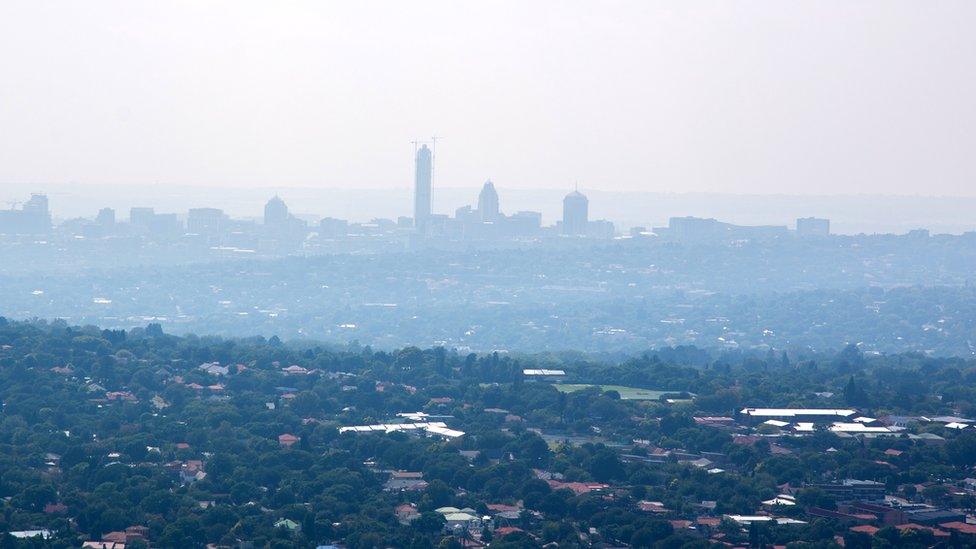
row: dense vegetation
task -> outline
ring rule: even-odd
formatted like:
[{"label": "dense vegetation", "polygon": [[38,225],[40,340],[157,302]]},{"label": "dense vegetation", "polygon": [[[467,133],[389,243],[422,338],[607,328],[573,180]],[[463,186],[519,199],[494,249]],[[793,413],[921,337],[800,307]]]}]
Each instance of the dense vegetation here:
[{"label": "dense vegetation", "polygon": [[[133,525],[147,525],[153,546],[181,547],[252,542],[257,546],[290,547],[340,541],[351,547],[426,547],[459,543],[442,531],[443,519],[431,510],[447,505],[487,512],[486,504],[523,504],[524,510],[512,524],[523,530],[496,540],[491,547],[531,547],[554,541],[565,547],[621,543],[637,546],[707,547],[708,541],[674,529],[670,522],[635,510],[637,500],[660,501],[674,517],[695,517],[702,501],[716,501],[715,513],[752,513],[785,482],[795,486],[837,478],[876,479],[897,491],[922,482],[937,486],[961,480],[976,462],[976,434],[956,434],[936,425],[912,428],[940,433],[949,441],[943,446],[916,445],[902,437],[868,442],[822,434],[776,442],[789,452],[773,452],[766,441],[751,446],[732,444],[729,432],[695,424],[693,414],[728,414],[745,405],[853,405],[874,414],[976,414],[976,361],[960,359],[937,359],[911,354],[866,357],[853,346],[838,355],[732,352],[717,354],[691,348],[666,349],[617,363],[597,363],[572,355],[462,355],[439,348],[380,352],[355,347],[335,349],[261,338],[243,339],[167,335],[156,325],[124,332],[43,322],[23,323],[0,320],[0,494],[4,499],[1,530],[48,528],[55,534],[45,545],[64,548]],[[398,412],[422,410],[450,416],[449,425],[468,434],[452,441],[395,434],[339,434],[336,427],[389,420]],[[623,384],[668,390],[671,397],[696,396],[693,402],[629,401],[594,388],[564,394],[548,384],[523,382],[522,367],[563,367],[572,382]],[[726,472],[716,475],[671,459],[659,464],[624,458],[656,447],[693,453],[714,452],[727,456]],[[763,535],[780,542],[803,539],[830,544],[844,529],[822,520],[803,526],[771,528]],[[388,470],[420,471],[428,484],[421,492],[383,491]],[[611,490],[593,494],[553,488],[536,470],[572,481],[607,483]],[[400,525],[393,507],[408,501],[418,504],[419,519]],[[207,476],[196,481],[181,479],[179,466],[199,459]],[[226,377],[205,372],[199,365],[216,362],[233,367]],[[879,464],[888,448],[902,449],[897,466]],[[293,364],[311,371],[306,375],[287,375],[281,369]],[[292,448],[278,443],[284,432],[300,437]],[[823,494],[801,492],[801,496],[830,506]],[[952,499],[948,490],[932,490],[931,498]],[[299,529],[281,527],[281,519],[292,519]],[[728,527],[728,540],[747,534]],[[954,503],[972,508],[973,499]],[[36,539],[19,544],[45,546]]]}]

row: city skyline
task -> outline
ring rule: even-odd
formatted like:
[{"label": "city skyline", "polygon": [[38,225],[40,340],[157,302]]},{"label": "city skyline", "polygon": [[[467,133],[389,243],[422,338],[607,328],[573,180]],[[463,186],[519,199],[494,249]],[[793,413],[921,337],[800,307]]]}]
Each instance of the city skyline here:
[{"label": "city skyline", "polygon": [[[388,222],[399,225],[406,223],[423,237],[444,236],[452,231],[445,229],[445,222],[458,223],[467,226],[474,224],[494,225],[494,233],[481,231],[480,237],[498,238],[503,236],[530,235],[535,228],[548,227],[565,236],[603,236],[626,233],[630,228],[639,231],[671,224],[671,220],[684,218],[707,219],[736,226],[782,226],[785,221],[795,221],[800,232],[799,221],[809,218],[814,221],[831,218],[829,206],[825,211],[823,204],[802,207],[791,215],[778,212],[775,218],[744,220],[726,215],[691,210],[660,210],[653,216],[642,215],[640,219],[619,216],[619,204],[608,204],[591,219],[589,200],[580,190],[578,181],[573,185],[574,190],[561,197],[561,213],[553,207],[554,197],[550,192],[548,200],[538,200],[512,208],[512,215],[505,215],[500,209],[500,196],[491,178],[483,184],[474,201],[464,197],[460,202],[468,205],[457,206],[458,193],[474,193],[469,187],[446,187],[435,193],[434,186],[435,152],[436,136],[426,141],[414,141],[413,185],[411,191],[412,211],[405,200],[395,208],[397,213],[392,215],[369,211],[364,218],[339,209],[342,213],[308,211],[309,201],[301,201],[304,211],[291,214],[280,196],[282,189],[268,189],[275,195],[263,205],[265,226],[269,218],[269,208],[284,210],[276,215],[283,218],[274,224],[294,232],[307,225],[339,218],[343,223]],[[216,218],[223,217],[247,221],[261,218],[252,209],[244,213],[224,210],[227,199],[236,194],[221,189],[217,200],[201,201],[190,186],[188,199],[176,207],[177,212],[155,212],[154,207],[144,206],[152,201],[140,199],[121,208],[132,212],[147,213],[171,227],[177,222],[185,221],[188,232],[197,224],[212,227],[219,225]],[[946,230],[944,226],[909,220],[899,230],[885,229],[858,232],[897,234],[922,229],[930,232],[956,234],[973,230],[973,220],[966,209],[963,222]],[[90,218],[89,212],[76,213],[61,218],[52,213],[47,214],[48,224]],[[7,200],[7,210],[0,209],[0,215],[15,216],[20,200]],[[99,203],[97,220],[109,209],[114,220],[114,209]],[[47,194],[31,192],[32,197],[42,196],[47,210]],[[330,197],[337,190],[321,191],[310,189]],[[879,196],[874,201],[876,205],[891,197]],[[850,220],[842,220],[836,227],[846,228]],[[763,199],[755,195],[740,195],[746,199]],[[770,195],[765,198],[782,198],[783,195]],[[965,199],[955,199],[957,208]],[[912,209],[918,213],[915,202],[910,202]],[[834,203],[830,196],[821,198]],[[941,222],[946,223],[945,217],[938,217]],[[451,197],[445,201],[444,193]],[[383,196],[388,202],[391,196]],[[366,207],[374,204],[367,201]],[[403,215],[409,211],[414,215]]]},{"label": "city skyline", "polygon": [[[786,224],[797,218],[813,216],[831,218],[833,232],[840,234],[902,233],[917,228],[928,228],[934,233],[960,233],[976,229],[976,221],[970,212],[976,211],[976,199],[955,197],[907,197],[867,195],[797,197],[782,195],[733,195],[682,193],[607,192],[580,187],[589,196],[595,217],[612,220],[621,227],[663,225],[672,216],[710,217],[745,225]],[[364,190],[332,189],[328,190],[273,187],[249,189],[230,189],[207,187],[158,187],[78,186],[51,185],[0,189],[0,210],[22,203],[34,192],[43,191],[51,201],[52,219],[62,221],[78,217],[91,218],[104,206],[115,208],[121,218],[134,205],[151,205],[161,212],[176,212],[183,216],[190,207],[217,207],[239,219],[259,219],[267,198],[277,194],[287,200],[297,216],[313,222],[323,216],[343,218],[363,223],[377,217],[392,219],[412,213],[413,190],[409,188]],[[569,188],[529,190],[497,186],[507,209],[512,212],[529,209],[540,211],[546,224],[559,220],[562,213],[562,199]],[[476,205],[479,187],[439,186],[433,196],[434,211],[450,215],[460,204]]]}]

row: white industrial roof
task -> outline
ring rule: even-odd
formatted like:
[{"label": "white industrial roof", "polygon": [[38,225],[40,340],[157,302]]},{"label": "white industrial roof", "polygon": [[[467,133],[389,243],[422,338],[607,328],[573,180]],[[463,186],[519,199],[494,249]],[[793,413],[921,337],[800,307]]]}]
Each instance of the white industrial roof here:
[{"label": "white industrial roof", "polygon": [[462,431],[447,428],[445,427],[434,426],[426,428],[428,432],[436,434],[450,438],[457,438],[463,436],[465,433]]},{"label": "white industrial roof", "polygon": [[809,416],[829,416],[848,417],[856,414],[857,412],[851,409],[813,409],[791,408],[744,408],[740,413],[746,415],[757,417],[786,417]]},{"label": "white industrial roof", "polygon": [[562,376],[566,375],[565,370],[538,369],[524,369],[522,374],[529,376]]},{"label": "white industrial roof", "polygon": [[867,426],[861,423],[850,423],[836,422],[830,426],[829,430],[833,432],[856,433],[888,433],[892,432],[886,427],[880,426],[877,427]]},{"label": "white industrial roof", "polygon": [[769,500],[763,501],[762,504],[770,506],[776,505],[791,506],[797,505],[794,497],[786,494],[781,494]]},{"label": "white industrial roof", "polygon": [[372,425],[348,426],[339,428],[339,433],[352,432],[391,432],[413,430],[424,430],[431,433],[452,438],[456,438],[464,435],[464,432],[447,428],[446,422],[416,422],[414,423],[376,424]]}]

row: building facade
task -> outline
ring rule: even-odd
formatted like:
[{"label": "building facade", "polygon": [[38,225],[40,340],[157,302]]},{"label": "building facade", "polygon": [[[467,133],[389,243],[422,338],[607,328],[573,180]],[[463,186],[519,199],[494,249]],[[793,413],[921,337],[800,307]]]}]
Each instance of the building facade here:
[{"label": "building facade", "polygon": [[562,231],[564,235],[578,236],[582,236],[586,234],[588,226],[588,199],[576,190],[566,196],[563,201],[563,208]]},{"label": "building facade", "polygon": [[426,145],[422,145],[417,151],[415,161],[415,189],[414,222],[416,228],[420,231],[425,233],[428,228],[432,211],[432,185],[433,157],[432,152]]},{"label": "building facade", "polygon": [[499,197],[493,183],[489,180],[483,186],[478,199],[478,210],[481,222],[492,223],[497,222],[500,216]]}]

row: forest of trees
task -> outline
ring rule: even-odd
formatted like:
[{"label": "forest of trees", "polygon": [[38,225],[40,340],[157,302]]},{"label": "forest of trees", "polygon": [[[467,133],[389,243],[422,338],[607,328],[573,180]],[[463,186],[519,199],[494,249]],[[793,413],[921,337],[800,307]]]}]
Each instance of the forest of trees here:
[{"label": "forest of trees", "polygon": [[[491,547],[533,547],[556,541],[561,546],[708,547],[713,541],[697,532],[675,528],[671,520],[702,515],[701,501],[717,502],[708,515],[751,514],[786,483],[796,486],[842,478],[875,479],[902,496],[924,483],[926,501],[972,509],[974,499],[955,490],[928,488],[961,482],[976,463],[976,435],[931,424],[913,425],[909,431],[940,433],[945,445],[919,445],[902,436],[876,440],[840,439],[829,433],[775,440],[789,452],[774,452],[766,439],[752,445],[733,444],[730,432],[695,422],[696,415],[733,415],[742,406],[852,406],[874,415],[976,415],[976,361],[907,354],[868,357],[852,345],[837,355],[808,352],[716,353],[693,348],[667,348],[611,363],[574,355],[465,355],[439,348],[383,352],[354,346],[335,348],[263,338],[236,339],[167,335],[157,324],[127,331],[70,326],[64,323],[0,321],[0,495],[3,499],[0,531],[51,530],[50,540],[2,538],[1,547],[71,547],[135,525],[146,527],[149,546],[305,547],[335,543],[354,548],[461,546],[435,509],[450,506],[489,514],[488,504],[518,505],[523,511],[507,525],[515,530],[492,541]],[[338,427],[389,421],[398,413],[422,410],[440,416],[466,436],[450,440],[393,433],[339,434]],[[564,393],[551,384],[525,381],[522,371],[526,367],[562,368],[568,382],[623,385],[666,391],[679,401],[622,399],[620,393],[595,388]],[[802,540],[830,547],[847,529],[825,520],[808,520],[806,525],[766,527],[761,538],[782,544]],[[725,457],[723,474],[712,474],[672,458],[656,464],[642,459],[656,448]],[[383,490],[390,471],[420,471],[427,486],[418,491]],[[608,489],[579,494],[541,479],[540,471],[566,482],[603,483]],[[393,512],[402,503],[415,503],[419,517],[403,525]],[[747,542],[759,534],[722,524],[725,539]],[[830,497],[801,488],[799,500],[831,507]],[[667,515],[641,513],[638,501],[661,502]],[[206,476],[188,480],[183,474],[198,461]],[[215,363],[229,368],[225,375],[199,368]],[[287,433],[299,438],[290,448],[277,438]],[[897,461],[883,453],[898,449]],[[297,365],[299,376],[283,370]]]}]

